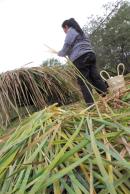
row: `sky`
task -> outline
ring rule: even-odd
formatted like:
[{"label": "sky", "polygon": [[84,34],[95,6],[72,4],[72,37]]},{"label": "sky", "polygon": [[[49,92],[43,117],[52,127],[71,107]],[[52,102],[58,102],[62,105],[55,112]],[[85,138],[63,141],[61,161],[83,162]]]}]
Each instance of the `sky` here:
[{"label": "sky", "polygon": [[61,27],[62,22],[67,19],[71,17],[75,18],[82,28],[86,24],[87,18],[93,15],[102,15],[103,11],[103,5],[109,2],[116,2],[116,0],[0,0],[0,73],[10,70],[22,67],[35,66],[41,64],[45,60],[50,57],[54,57],[54,55],[50,54],[44,44],[48,45],[58,51],[62,48],[65,39],[65,35]]}]

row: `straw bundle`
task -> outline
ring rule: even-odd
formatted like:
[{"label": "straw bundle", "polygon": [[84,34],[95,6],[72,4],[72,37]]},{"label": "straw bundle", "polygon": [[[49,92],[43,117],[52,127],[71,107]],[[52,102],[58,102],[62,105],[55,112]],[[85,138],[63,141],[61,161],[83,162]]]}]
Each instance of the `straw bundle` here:
[{"label": "straw bundle", "polygon": [[28,68],[24,68],[12,71],[7,72],[0,75],[0,119],[1,123],[9,122],[12,119],[19,116],[20,119],[22,115],[30,113],[28,111],[34,111],[39,110],[50,104],[57,103],[61,105],[70,103],[75,101],[79,99],[79,93],[78,88],[75,87],[75,79],[74,74],[72,68],[71,70],[61,66],[57,66],[53,67],[42,67]]}]

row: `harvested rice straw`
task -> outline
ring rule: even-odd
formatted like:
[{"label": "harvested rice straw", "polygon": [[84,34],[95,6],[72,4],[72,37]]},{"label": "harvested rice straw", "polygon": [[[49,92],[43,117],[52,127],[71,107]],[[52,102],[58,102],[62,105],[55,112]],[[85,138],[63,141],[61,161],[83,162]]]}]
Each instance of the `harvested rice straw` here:
[{"label": "harvested rice straw", "polygon": [[48,48],[48,52],[55,54],[59,53],[54,49],[45,44],[43,45]]}]

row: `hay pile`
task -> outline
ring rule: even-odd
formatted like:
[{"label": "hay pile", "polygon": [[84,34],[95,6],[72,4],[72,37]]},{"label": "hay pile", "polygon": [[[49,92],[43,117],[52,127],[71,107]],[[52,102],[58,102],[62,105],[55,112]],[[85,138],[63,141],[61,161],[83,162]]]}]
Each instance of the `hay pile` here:
[{"label": "hay pile", "polygon": [[0,75],[0,123],[8,123],[12,118],[12,121],[15,117],[19,117],[19,120],[23,115],[30,114],[28,113],[43,109],[46,106],[54,103],[58,103],[59,105],[68,104],[77,101],[79,98],[79,90],[75,82],[75,75],[73,69],[68,67],[60,66],[56,66],[54,67],[41,67],[27,68],[23,68],[7,72]]}]

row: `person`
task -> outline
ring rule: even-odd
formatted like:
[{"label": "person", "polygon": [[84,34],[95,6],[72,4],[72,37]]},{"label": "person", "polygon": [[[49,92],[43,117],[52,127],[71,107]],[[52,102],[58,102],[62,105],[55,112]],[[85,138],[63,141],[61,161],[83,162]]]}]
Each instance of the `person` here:
[{"label": "person", "polygon": [[81,89],[84,99],[87,104],[88,105],[92,105],[94,102],[92,95],[92,89],[91,84],[95,87],[97,88],[98,93],[100,93],[104,97],[107,90],[107,86],[100,76],[100,75],[97,70],[96,63],[96,57],[95,53],[92,48],[89,36],[84,33],[80,26],[74,18],[70,18],[70,19],[64,21],[62,24],[63,31],[66,33],[65,41],[62,49],[58,52],[58,56],[65,57],[67,55],[72,62],[77,68],[80,72],[87,80],[90,84],[88,82],[86,87],[86,85],[81,77],[82,76],[78,76],[77,81]]}]

